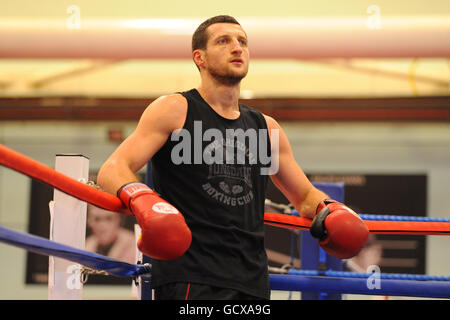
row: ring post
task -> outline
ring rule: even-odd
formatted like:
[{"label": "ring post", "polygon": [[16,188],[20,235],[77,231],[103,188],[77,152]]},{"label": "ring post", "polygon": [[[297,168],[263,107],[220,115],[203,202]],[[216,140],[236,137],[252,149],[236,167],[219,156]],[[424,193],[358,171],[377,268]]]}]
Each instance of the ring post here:
[{"label": "ring post", "polygon": [[[319,246],[316,239],[312,237],[309,231],[301,231],[301,269],[308,270],[317,270],[321,271],[332,270],[342,271],[342,261],[328,254],[322,249]],[[340,202],[344,202],[344,183],[327,183],[317,182],[312,184],[317,188],[324,192],[333,199]],[[316,292],[302,292],[301,296],[302,300],[341,300],[341,294],[336,293]]]},{"label": "ring post", "polygon": [[[49,204],[51,217],[50,222],[50,240],[84,250],[85,248],[86,225],[87,203],[79,200],[56,189],[54,191],[54,200]],[[80,265],[67,260],[50,256],[49,261],[48,296],[48,300],[81,300],[83,286],[80,279],[81,269]],[[88,181],[89,167],[89,159],[81,155],[56,155],[55,170],[63,173],[77,180],[85,183]]]}]

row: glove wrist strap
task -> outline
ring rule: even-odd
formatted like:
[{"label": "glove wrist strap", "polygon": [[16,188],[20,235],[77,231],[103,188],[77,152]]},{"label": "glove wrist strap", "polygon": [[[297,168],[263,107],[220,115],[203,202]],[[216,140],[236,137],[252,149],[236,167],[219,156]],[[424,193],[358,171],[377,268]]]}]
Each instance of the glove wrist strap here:
[{"label": "glove wrist strap", "polygon": [[142,183],[138,182],[132,182],[124,185],[117,191],[117,195],[121,200],[126,207],[133,213],[133,211],[131,207],[131,200],[137,196],[138,195],[146,193],[150,193],[152,194],[154,193],[152,189],[151,189],[146,185]]},{"label": "glove wrist strap", "polygon": [[310,232],[313,237],[318,238],[320,242],[321,241],[325,240],[327,236],[327,233],[324,222],[327,217],[331,212],[329,208],[327,206],[328,204],[337,202],[337,201],[330,199],[325,199],[319,203],[316,209],[316,214],[314,218],[310,227]]},{"label": "glove wrist strap", "polygon": [[316,211],[315,210],[316,215],[321,211],[326,208],[328,204],[332,203],[336,203],[337,201],[330,199],[324,199],[324,200],[320,202],[317,206]]}]

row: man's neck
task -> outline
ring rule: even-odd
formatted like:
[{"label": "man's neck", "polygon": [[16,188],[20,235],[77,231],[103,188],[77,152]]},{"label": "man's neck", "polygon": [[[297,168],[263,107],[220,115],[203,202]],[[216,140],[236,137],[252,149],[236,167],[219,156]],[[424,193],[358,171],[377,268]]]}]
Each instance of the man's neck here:
[{"label": "man's neck", "polygon": [[203,81],[197,89],[200,94],[206,102],[216,109],[216,107],[219,111],[228,112],[239,111],[238,103],[240,95],[240,83],[232,86],[228,86],[221,84],[216,81]]}]

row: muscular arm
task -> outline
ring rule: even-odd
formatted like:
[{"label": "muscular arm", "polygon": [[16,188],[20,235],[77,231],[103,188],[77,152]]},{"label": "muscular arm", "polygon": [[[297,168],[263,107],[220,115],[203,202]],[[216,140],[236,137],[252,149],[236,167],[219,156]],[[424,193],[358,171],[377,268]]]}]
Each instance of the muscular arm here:
[{"label": "muscular arm", "polygon": [[[269,116],[265,116],[266,121],[271,139],[272,150],[277,143],[270,133],[271,130],[278,130],[279,141],[278,142],[279,151],[278,155],[279,159],[279,164],[278,171],[271,175],[271,179],[274,183],[298,211],[302,217],[313,218],[318,204],[323,200],[329,197],[326,194],[314,187],[308,179],[301,168],[297,163],[294,158],[290,144],[283,130],[275,120]],[[276,156],[274,153],[272,156]]]},{"label": "muscular arm", "polygon": [[134,181],[138,181],[135,173],[141,169],[163,145],[172,132],[177,129],[182,128],[186,117],[187,109],[187,102],[185,98],[178,94],[158,98],[148,106],[142,115],[135,130],[127,139],[123,141],[102,166],[98,174],[97,182],[105,191],[115,195],[118,189],[125,184]]}]

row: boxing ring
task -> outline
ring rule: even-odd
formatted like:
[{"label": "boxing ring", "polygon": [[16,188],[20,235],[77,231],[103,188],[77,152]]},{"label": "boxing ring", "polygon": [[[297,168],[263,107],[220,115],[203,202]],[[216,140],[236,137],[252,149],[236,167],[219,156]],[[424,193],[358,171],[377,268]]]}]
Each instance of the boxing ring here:
[{"label": "boxing ring", "polygon": [[[421,275],[345,272],[333,267],[326,270],[314,267],[306,270],[289,269],[285,274],[270,274],[270,285],[272,290],[299,291],[303,293],[314,292],[329,294],[351,294],[439,298],[450,299],[450,277]],[[0,242],[39,254],[51,256],[78,263],[84,267],[81,276],[97,272],[119,277],[130,277],[135,283],[151,281],[151,264],[139,262],[132,264],[47,239],[0,226]],[[81,202],[86,202],[107,210],[128,214],[118,198],[25,156],[3,145],[0,145],[0,164],[6,167],[47,184]],[[450,219],[365,215],[360,215],[372,234],[444,235],[450,235]],[[295,215],[266,212],[264,218],[265,224],[292,230],[308,230],[312,220]],[[327,266],[339,265],[340,259],[324,256],[316,241],[312,242],[305,238],[301,245],[311,247],[318,263],[329,259]],[[334,192],[342,190],[341,185],[327,192],[332,198],[340,198]]]}]

